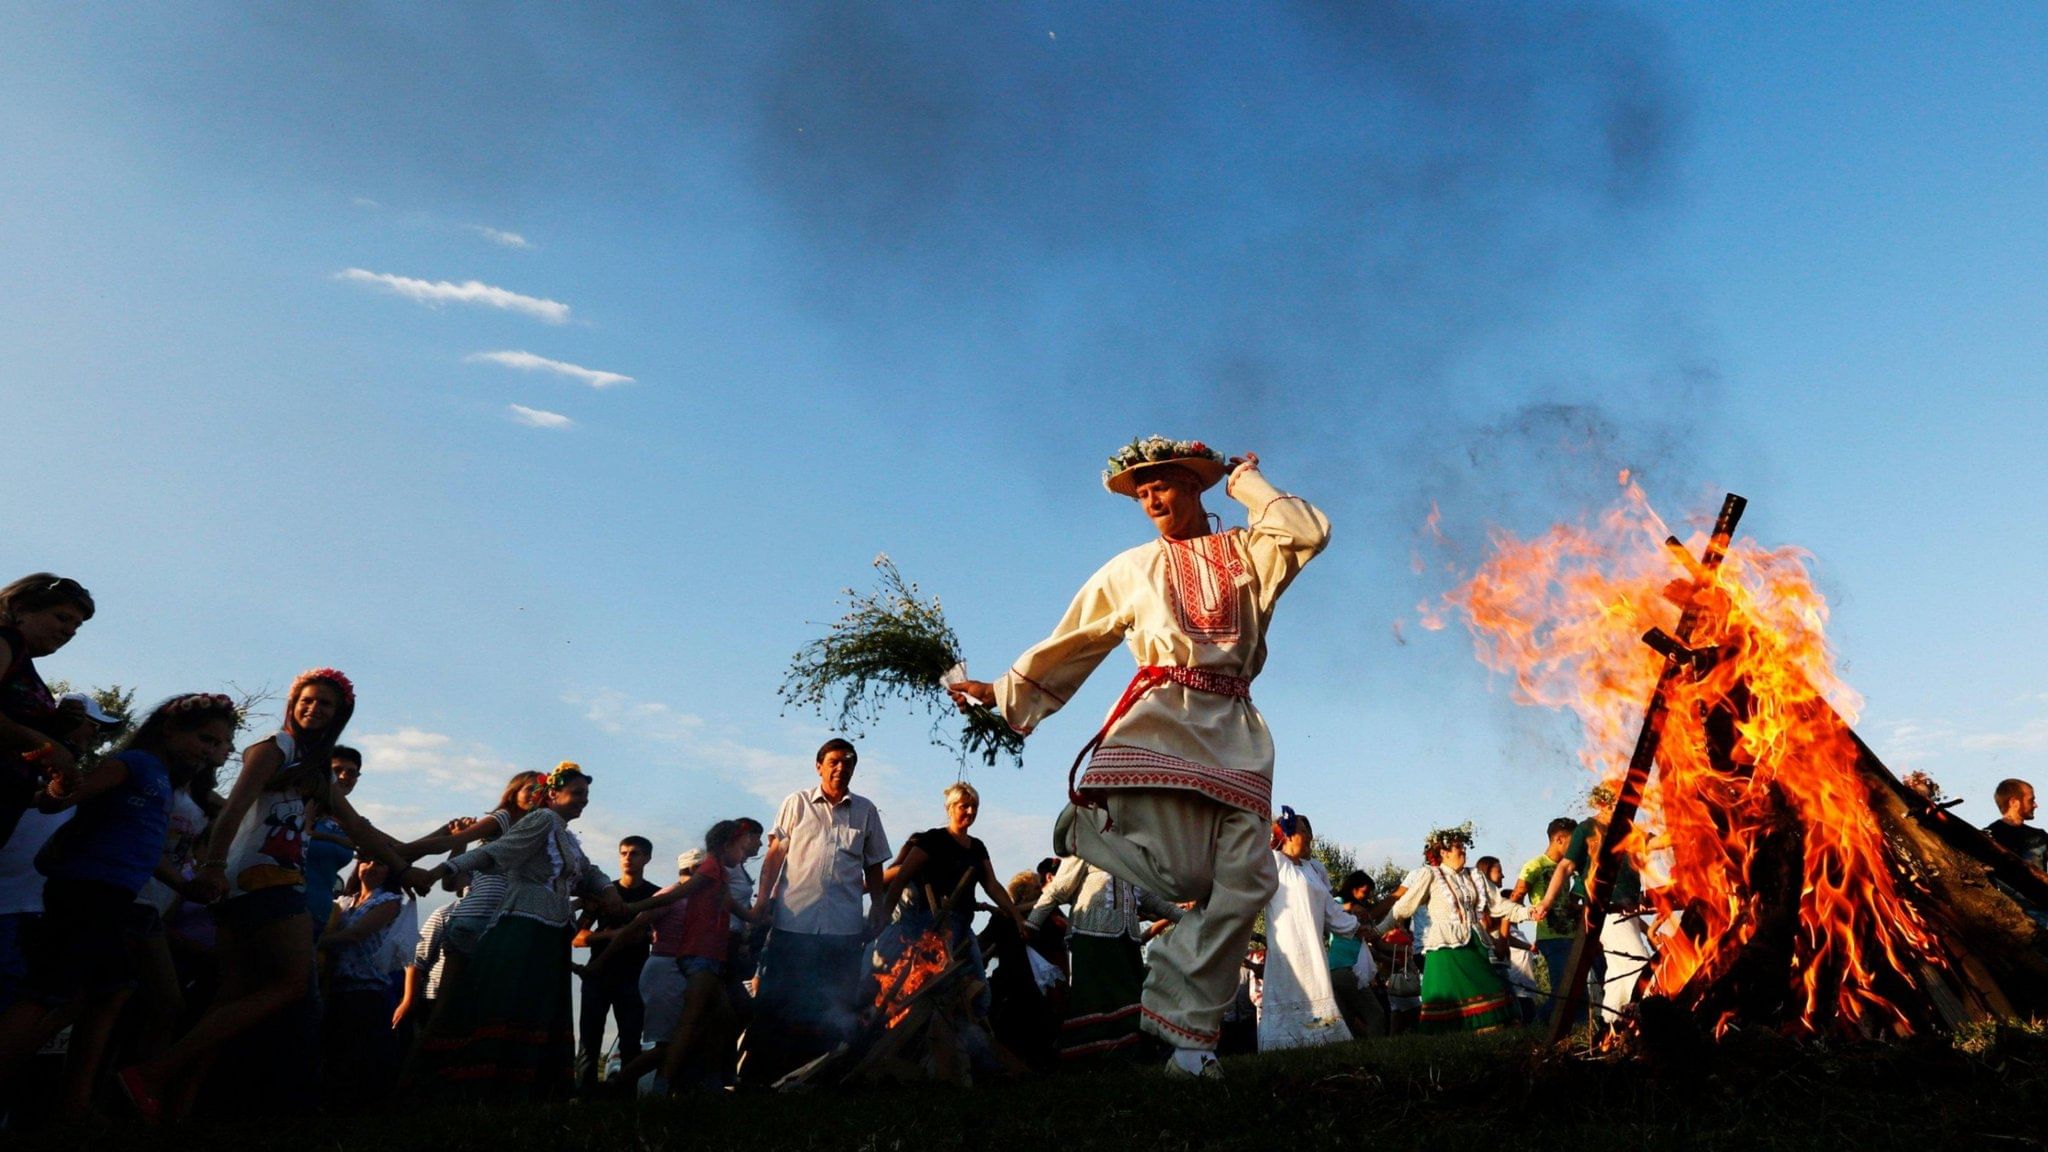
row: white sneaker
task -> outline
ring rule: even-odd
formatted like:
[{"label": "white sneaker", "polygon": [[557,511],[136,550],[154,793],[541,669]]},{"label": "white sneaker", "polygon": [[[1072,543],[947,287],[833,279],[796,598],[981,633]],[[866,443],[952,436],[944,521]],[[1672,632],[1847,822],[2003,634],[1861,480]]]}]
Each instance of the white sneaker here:
[{"label": "white sneaker", "polygon": [[1223,1076],[1221,1066],[1213,1051],[1190,1049],[1176,1049],[1164,1068],[1168,1078],[1220,1080]]}]

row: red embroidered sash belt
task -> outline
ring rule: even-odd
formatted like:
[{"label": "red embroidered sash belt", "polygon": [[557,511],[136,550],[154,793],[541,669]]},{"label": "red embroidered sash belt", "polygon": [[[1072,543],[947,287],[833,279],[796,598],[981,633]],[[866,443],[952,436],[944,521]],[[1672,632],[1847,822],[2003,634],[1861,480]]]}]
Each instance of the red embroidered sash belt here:
[{"label": "red embroidered sash belt", "polygon": [[1148,665],[1140,667],[1098,732],[1081,750],[1070,769],[1069,780],[1069,800],[1077,807],[1095,807],[1077,788],[1078,775],[1091,754],[1101,746],[1110,729],[1152,690],[1168,683],[1176,683],[1196,691],[1245,699],[1250,697],[1250,680],[1207,669],[1193,667]]}]

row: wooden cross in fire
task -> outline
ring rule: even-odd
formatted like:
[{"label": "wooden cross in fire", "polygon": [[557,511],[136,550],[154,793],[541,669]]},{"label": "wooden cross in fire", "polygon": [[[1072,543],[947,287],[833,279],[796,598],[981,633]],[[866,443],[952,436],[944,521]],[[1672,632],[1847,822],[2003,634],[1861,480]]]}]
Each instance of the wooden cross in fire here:
[{"label": "wooden cross in fire", "polygon": [[[1666,716],[1668,691],[1677,678],[1698,666],[1700,655],[1689,646],[1701,620],[1702,610],[1696,601],[1685,608],[1673,636],[1654,629],[1642,638],[1667,658],[1648,705],[1630,762],[1586,881],[1587,903],[1584,926],[1577,936],[1564,974],[1552,973],[1552,996],[1560,997],[1551,1020],[1549,1039],[1554,1043],[1565,1039],[1586,1000],[1586,985],[1595,957],[1599,954],[1601,929],[1609,912],[1622,846],[1627,840],[1657,754]],[[1747,502],[1743,496],[1727,494],[1702,558],[1696,562],[1674,536],[1666,541],[1701,585],[1709,581],[1720,566]]]}]

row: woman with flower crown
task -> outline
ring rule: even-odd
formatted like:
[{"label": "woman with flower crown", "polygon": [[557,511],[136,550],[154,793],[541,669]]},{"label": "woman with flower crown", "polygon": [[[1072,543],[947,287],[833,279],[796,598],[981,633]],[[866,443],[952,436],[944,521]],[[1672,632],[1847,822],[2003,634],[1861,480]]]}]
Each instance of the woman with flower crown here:
[{"label": "woman with flower crown", "polygon": [[545,805],[524,815],[506,834],[429,870],[414,870],[411,886],[419,888],[479,870],[503,876],[509,884],[458,983],[446,988],[420,1040],[407,1078],[415,1087],[444,1086],[479,1095],[534,1097],[566,1094],[574,1084],[575,1035],[572,1024],[570,962],[575,916],[572,901],[581,898],[617,915],[627,912],[609,878],[590,862],[570,827],[589,803],[591,777],[576,763],[565,761],[546,777]]},{"label": "woman with flower crown", "polygon": [[[349,677],[330,667],[300,673],[287,692],[282,729],[248,748],[191,889],[202,901],[214,901],[221,983],[212,1004],[187,1033],[165,1051],[118,1074],[121,1086],[146,1118],[185,1111],[218,1047],[305,999],[311,986],[314,934],[305,895],[304,853],[311,812],[331,813],[363,853],[403,872],[410,864],[400,845],[357,813],[334,783],[331,755],[355,708],[355,692]],[[311,1051],[277,1053],[285,1062],[312,1061]]]},{"label": "woman with flower crown", "polygon": [[76,1119],[87,1114],[102,1073],[100,1066],[122,1008],[135,988],[136,966],[128,935],[135,898],[156,871],[168,833],[174,793],[225,763],[241,720],[232,700],[216,694],[188,694],[174,697],[155,709],[118,751],[85,772],[73,767],[52,776],[35,799],[40,811],[78,810],[39,851],[35,865],[47,878],[42,893],[44,910],[31,953],[24,995],[0,1017],[0,1082],[6,1082],[19,1065],[68,1023],[71,1028],[59,1114]]},{"label": "woman with flower crown", "polygon": [[[996,682],[965,681],[951,687],[956,700],[994,706],[1016,732],[1027,733],[1062,706],[1119,642],[1128,645],[1140,667],[1104,725],[1078,756],[1069,780],[1070,803],[1055,827],[1055,845],[1170,902],[1194,905],[1151,951],[1140,1026],[1174,1046],[1170,1075],[1220,1076],[1214,1052],[1254,922],[1277,885],[1268,836],[1274,744],[1249,692],[1267,657],[1265,634],[1280,596],[1328,540],[1328,520],[1307,502],[1277,490],[1263,477],[1256,454],[1229,460],[1203,443],[1151,437],[1120,449],[1102,478],[1109,492],[1134,499],[1159,535],[1115,557],[1089,578],[1050,637],[1029,650]],[[1201,493],[1227,477],[1226,491],[1246,508],[1248,527],[1220,529],[1203,506]]]},{"label": "woman with flower crown", "polygon": [[1405,921],[1427,904],[1428,918],[1422,941],[1425,959],[1421,984],[1420,1032],[1490,1031],[1517,1022],[1509,991],[1493,970],[1483,924],[1486,917],[1524,923],[1533,917],[1530,907],[1503,898],[1499,889],[1479,879],[1465,868],[1472,835],[1469,825],[1432,831],[1424,846],[1425,867],[1408,874],[1390,917]]}]

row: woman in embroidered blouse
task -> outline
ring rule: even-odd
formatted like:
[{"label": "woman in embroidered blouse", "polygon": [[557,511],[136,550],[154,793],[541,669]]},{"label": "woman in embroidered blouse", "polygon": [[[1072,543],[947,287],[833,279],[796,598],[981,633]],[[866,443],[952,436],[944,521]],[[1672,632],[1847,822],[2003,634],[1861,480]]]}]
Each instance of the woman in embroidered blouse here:
[{"label": "woman in embroidered blouse", "polygon": [[573,1085],[575,1036],[572,1025],[570,961],[576,898],[593,901],[614,914],[625,911],[608,877],[588,860],[569,825],[588,807],[591,778],[575,763],[563,762],[547,779],[546,805],[522,817],[505,835],[429,870],[414,870],[413,889],[478,869],[504,876],[508,888],[460,981],[446,987],[422,1039],[408,1079],[489,1095],[565,1095]]},{"label": "woman in embroidered blouse", "polygon": [[1182,910],[1076,856],[1063,857],[1051,883],[1042,887],[1026,920],[1034,937],[1045,930],[1060,905],[1071,905],[1066,944],[1072,973],[1066,1014],[1061,1022],[1058,1049],[1061,1060],[1074,1060],[1137,1047],[1142,1039],[1139,1028],[1141,996],[1147,970],[1142,944],[1146,936],[1145,923],[1175,922],[1182,918]]},{"label": "woman in embroidered blouse", "polygon": [[[444,830],[407,844],[405,851],[416,859],[460,850],[475,841],[490,842],[503,836],[528,814],[547,806],[549,772],[521,771],[510,778],[493,810],[481,817],[452,819]],[[509,882],[501,872],[486,872],[468,877],[467,887],[444,920],[442,974],[437,984],[437,1006],[460,981],[470,959],[490,926],[496,922]],[[456,891],[458,876],[443,882],[444,889]]]},{"label": "woman in embroidered blouse", "polygon": [[1426,960],[1422,976],[1420,1027],[1421,1032],[1487,1031],[1516,1022],[1509,991],[1493,971],[1483,928],[1486,916],[1523,923],[1532,915],[1529,907],[1505,899],[1498,891],[1466,872],[1467,834],[1463,829],[1434,832],[1424,848],[1425,866],[1408,875],[1391,915],[1395,920],[1411,918],[1427,902],[1428,924],[1422,941]]}]

